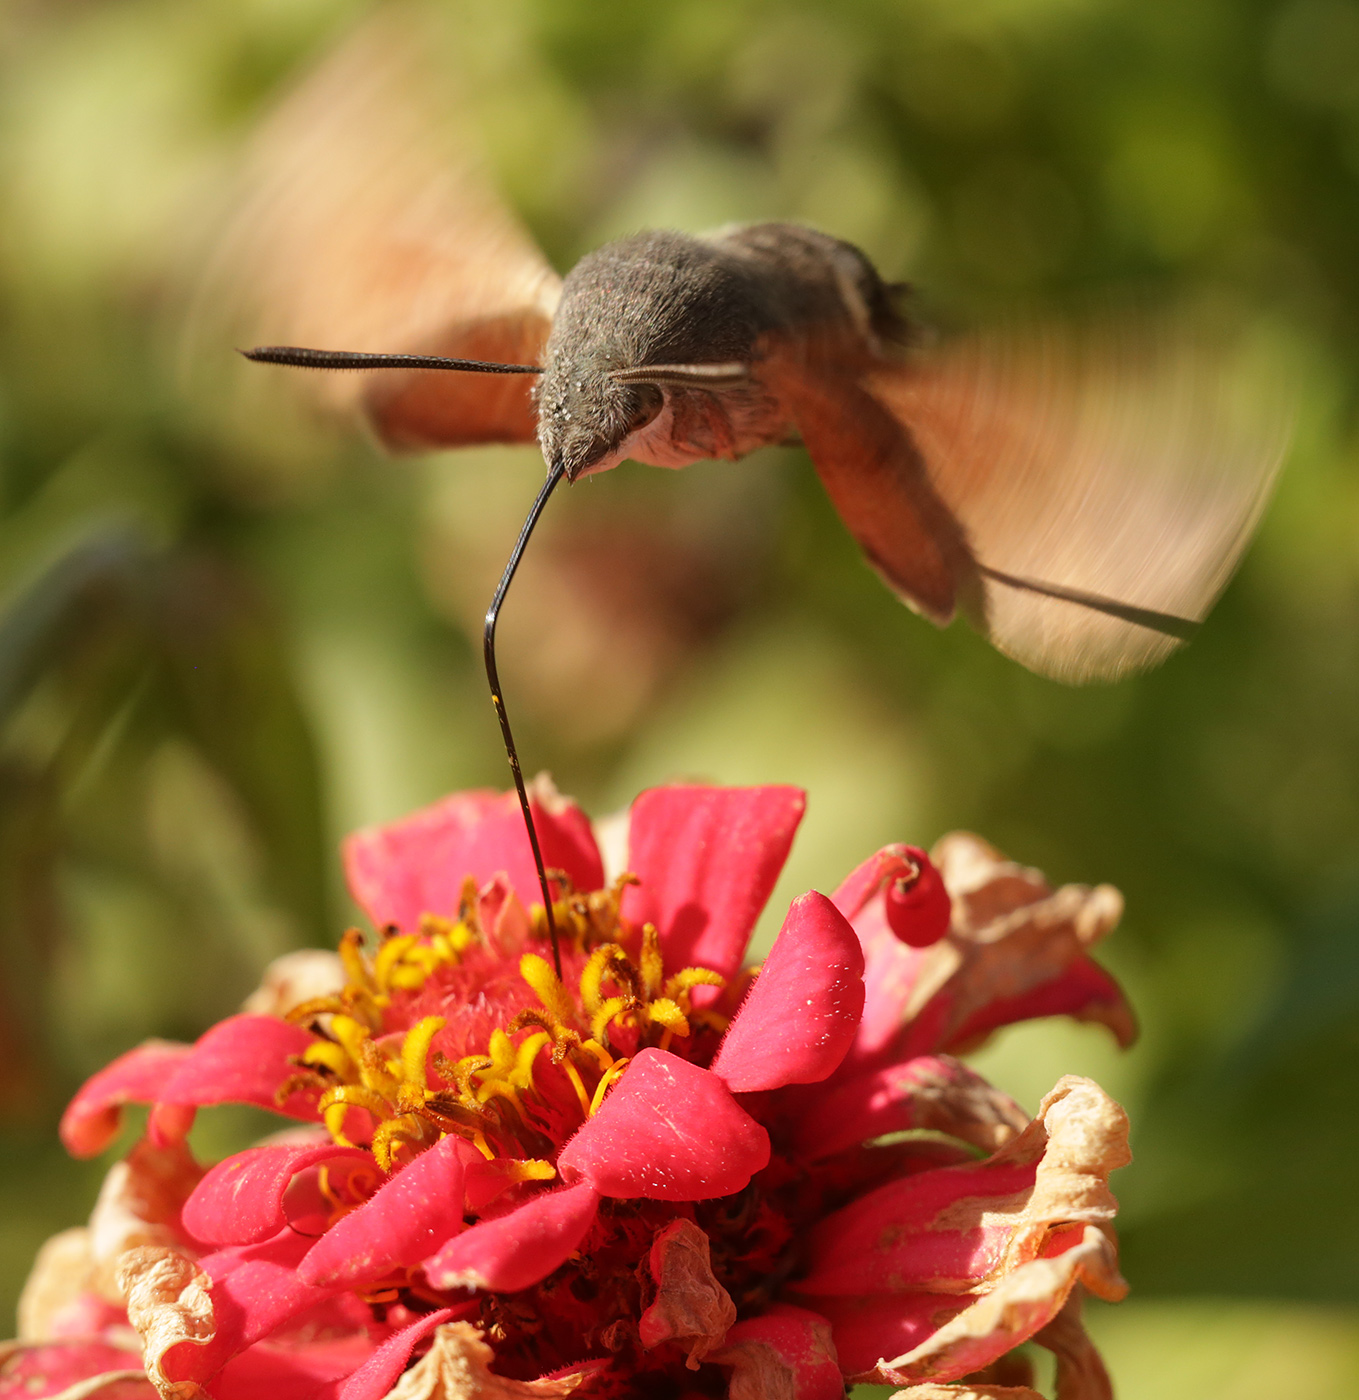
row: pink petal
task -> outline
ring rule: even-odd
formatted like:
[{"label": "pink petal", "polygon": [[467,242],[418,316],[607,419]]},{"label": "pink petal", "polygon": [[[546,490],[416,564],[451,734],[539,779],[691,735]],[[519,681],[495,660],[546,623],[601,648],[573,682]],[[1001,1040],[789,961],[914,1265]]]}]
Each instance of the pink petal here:
[{"label": "pink petal", "polygon": [[[814,1295],[860,1295],[931,1290],[958,1292],[982,1282],[1001,1261],[1013,1232],[1014,1220],[1003,1211],[1018,1194],[1032,1190],[1037,1172],[1036,1165],[996,1161],[938,1169],[888,1183],[823,1218],[811,1231],[807,1274],[796,1284],[799,1292]],[[995,1199],[994,1223],[980,1223],[984,1213],[979,1202]]]},{"label": "pink petal", "polygon": [[151,1042],[125,1054],[87,1081],[66,1110],[61,1127],[62,1140],[73,1154],[88,1156],[102,1150],[116,1133],[120,1106],[131,1101],[183,1107],[230,1102],[251,1104],[316,1122],[314,1097],[294,1092],[281,1109],[276,1101],[276,1091],[297,1072],[289,1058],[301,1054],[314,1039],[304,1028],[269,1016],[236,1015],[213,1026],[191,1047]]},{"label": "pink petal", "polygon": [[851,927],[828,899],[814,891],[795,900],[761,972],[730,1025],[710,1069],[734,1092],[750,1092],[824,1080],[840,1064],[855,1036],[864,1005],[863,952]]},{"label": "pink petal", "polygon": [[793,1128],[799,1155],[810,1161],[824,1160],[874,1138],[911,1129],[927,1128],[949,1133],[992,1152],[1028,1124],[1027,1116],[1017,1105],[960,1062],[949,1057],[923,1056],[849,1079],[842,1079],[825,1089],[803,1107]]},{"label": "pink petal", "polygon": [[716,1363],[734,1368],[730,1393],[785,1397],[789,1400],[844,1400],[845,1385],[828,1322],[820,1314],[784,1304],[773,1304],[764,1313],[737,1324],[728,1332],[721,1351],[708,1358]]},{"label": "pink petal", "polygon": [[602,1194],[613,1198],[691,1201],[723,1197],[742,1189],[770,1160],[768,1133],[736,1103],[723,1081],[715,1074],[657,1049],[647,1048],[635,1058],[597,1112],[565,1146],[557,1163],[565,1179],[583,1176]]},{"label": "pink petal", "polygon": [[337,1221],[307,1255],[298,1270],[304,1281],[320,1286],[343,1285],[354,1286],[378,1280],[397,1268],[414,1266],[430,1256],[462,1228],[464,1172],[457,1137],[445,1137],[388,1179],[369,1200]]},{"label": "pink petal", "polygon": [[1136,1037],[1137,1027],[1122,991],[1115,979],[1090,957],[1082,956],[1073,961],[1057,976],[1032,988],[1020,995],[996,999],[980,1008],[951,1034],[941,1049],[965,1048],[994,1029],[1023,1020],[1062,1015],[1081,1021],[1091,1021],[1108,1026],[1114,1033],[1120,1045],[1126,1048]]},{"label": "pink petal", "polygon": [[839,1362],[846,1376],[859,1377],[871,1373],[881,1358],[899,1356],[910,1352],[969,1305],[974,1298],[930,1293],[908,1293],[872,1296],[818,1299],[818,1305],[830,1319]]},{"label": "pink petal", "polygon": [[[142,1371],[139,1352],[116,1348],[94,1338],[59,1342],[11,1343],[14,1349],[0,1359],[0,1400],[46,1400],[73,1386],[102,1375]],[[97,1395],[104,1400],[157,1400],[156,1390],[148,1379],[136,1375],[98,1387]]]},{"label": "pink petal", "polygon": [[880,891],[883,897],[883,913],[888,925],[902,942],[915,947],[929,946],[945,936],[950,927],[951,901],[942,876],[925,851],[917,847],[895,844],[882,849],[848,876],[832,898],[836,906],[848,919],[854,920]]},{"label": "pink petal", "polygon": [[[414,1347],[443,1323],[461,1315],[468,1309],[459,1307],[441,1309],[426,1315],[386,1339],[359,1368],[339,1383],[322,1391],[317,1400],[383,1400],[406,1367]],[[258,1400],[258,1397],[242,1397],[242,1400]]]},{"label": "pink petal", "polygon": [[[500,872],[506,872],[513,888],[526,903],[541,902],[536,872],[516,793],[458,792],[397,822],[354,833],[344,844],[345,867],[351,893],[378,927],[390,924],[414,931],[423,912],[456,916],[465,879],[470,875],[479,887]],[[573,803],[547,795],[535,783],[531,804],[546,867],[564,869],[579,890],[595,890],[603,885],[603,868],[588,818]]]},{"label": "pink petal", "polygon": [[185,1204],[181,1223],[193,1238],[212,1245],[236,1245],[257,1243],[275,1235],[285,1227],[284,1195],[295,1176],[307,1168],[333,1158],[369,1159],[369,1154],[358,1149],[344,1149],[329,1142],[315,1144],[267,1146],[247,1150],[217,1163],[203,1178]]},{"label": "pink petal", "polygon": [[[344,1387],[347,1379],[361,1372],[376,1354],[372,1340],[366,1332],[302,1344],[262,1341],[228,1362],[211,1383],[212,1400],[296,1400],[317,1400]],[[404,1366],[404,1356],[397,1370]],[[378,1391],[376,1400],[385,1392]]]},{"label": "pink petal", "polygon": [[[1040,1254],[999,1279],[987,1291],[972,1299],[951,1318],[942,1309],[938,1326],[903,1352],[881,1357],[871,1376],[860,1373],[854,1378],[881,1380],[909,1386],[922,1381],[949,1382],[981,1370],[1052,1322],[1061,1313],[1077,1282],[1099,1295],[1114,1285],[1113,1298],[1127,1291],[1117,1272],[1114,1245],[1096,1226],[1076,1226],[1055,1231]],[[1108,1396],[1107,1377],[1100,1365],[1087,1390],[1079,1384],[1079,1376],[1058,1376],[1063,1394],[1070,1379],[1087,1394]]]},{"label": "pink petal", "polygon": [[196,1261],[210,1281],[214,1331],[205,1345],[181,1342],[167,1349],[160,1362],[168,1381],[205,1382],[235,1356],[316,1303],[324,1301],[333,1290],[320,1290],[304,1282],[296,1268],[314,1241],[286,1229],[265,1243],[225,1249]]},{"label": "pink petal", "polygon": [[628,867],[642,883],[624,891],[623,912],[636,927],[650,921],[658,930],[668,972],[697,964],[729,977],[739,968],[749,936],[782,868],[805,807],[805,793],[792,787],[723,788],[678,785],[644,791],[631,806]]},{"label": "pink petal", "polygon": [[537,1194],[508,1214],[472,1226],[447,1243],[423,1268],[433,1287],[441,1289],[474,1288],[511,1293],[534,1285],[565,1262],[594,1223],[600,1194],[588,1180],[576,1184]]},{"label": "pink petal", "polygon": [[118,1057],[86,1082],[68,1105],[60,1123],[60,1136],[68,1151],[77,1158],[93,1156],[103,1151],[116,1136],[120,1125],[122,1106],[129,1102],[150,1102],[195,1047],[160,1041],[148,1041]]}]

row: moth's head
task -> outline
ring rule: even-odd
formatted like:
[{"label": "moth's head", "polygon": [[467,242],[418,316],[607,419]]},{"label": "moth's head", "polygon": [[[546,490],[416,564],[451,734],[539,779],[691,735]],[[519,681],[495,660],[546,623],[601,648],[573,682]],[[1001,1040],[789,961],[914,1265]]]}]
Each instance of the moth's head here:
[{"label": "moth's head", "polygon": [[713,392],[747,376],[751,345],[763,318],[756,289],[744,268],[711,244],[681,234],[653,231],[618,240],[584,257],[565,278],[547,347],[545,370],[537,389],[540,441],[548,462],[561,460],[569,480],[615,465],[626,453],[623,443],[662,414],[667,394],[690,387]]},{"label": "moth's head", "polygon": [[591,472],[609,468],[622,459],[625,440],[654,421],[664,406],[663,390],[653,385],[620,382],[611,374],[610,356],[590,355],[566,365],[550,363],[537,389],[539,441],[546,461],[562,463],[568,481],[574,481]]}]

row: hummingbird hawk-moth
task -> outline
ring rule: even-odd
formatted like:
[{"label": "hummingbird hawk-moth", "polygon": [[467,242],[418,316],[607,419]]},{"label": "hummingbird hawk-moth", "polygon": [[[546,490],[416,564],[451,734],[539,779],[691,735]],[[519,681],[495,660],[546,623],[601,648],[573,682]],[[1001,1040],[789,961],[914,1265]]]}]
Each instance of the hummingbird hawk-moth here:
[{"label": "hummingbird hawk-moth", "polygon": [[800,440],[847,528],[882,578],[908,605],[940,625],[961,611],[999,648],[1033,670],[1072,682],[1108,679],[1155,664],[1190,636],[1228,580],[1261,513],[1288,436],[1280,395],[1244,388],[1228,350],[1181,322],[1111,318],[1085,329],[1053,327],[969,335],[920,352],[894,293],[861,250],[828,234],[787,222],[734,226],[699,235],[643,231],[587,254],[562,279],[467,159],[466,148],[442,143],[409,41],[391,23],[373,22],[334,53],[288,100],[261,134],[244,206],[221,259],[229,285],[256,304],[255,329],[276,344],[247,352],[253,359],[375,372],[317,380],[331,404],[360,411],[384,443],[397,451],[537,441],[549,471],[486,619],[487,668],[526,817],[529,811],[495,672],[494,621],[527,538],[553,487],[633,460],[673,468],[704,458],[737,460],[761,446]]}]

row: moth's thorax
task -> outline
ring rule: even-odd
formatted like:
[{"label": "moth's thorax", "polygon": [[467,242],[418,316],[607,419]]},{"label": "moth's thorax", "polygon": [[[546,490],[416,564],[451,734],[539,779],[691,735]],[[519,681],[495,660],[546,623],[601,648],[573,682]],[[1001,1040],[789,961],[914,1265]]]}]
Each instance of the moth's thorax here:
[{"label": "moth's thorax", "polygon": [[[645,233],[610,244],[583,258],[565,279],[537,392],[540,442],[548,462],[562,462],[570,479],[609,468],[628,457],[662,466],[679,466],[708,457],[734,458],[788,435],[788,416],[760,379],[759,363],[770,347],[815,333],[868,343],[885,323],[886,291],[865,257],[849,245],[794,225],[759,225],[720,231],[702,238],[667,232]],[[718,387],[659,386],[618,382],[614,373],[651,365],[749,365],[748,382]]]}]

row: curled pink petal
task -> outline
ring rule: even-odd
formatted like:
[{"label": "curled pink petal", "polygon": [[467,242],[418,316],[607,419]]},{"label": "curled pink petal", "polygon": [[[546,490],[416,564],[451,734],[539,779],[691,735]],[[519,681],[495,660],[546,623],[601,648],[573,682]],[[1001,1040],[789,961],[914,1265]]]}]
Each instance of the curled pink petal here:
[{"label": "curled pink petal", "polygon": [[1113,977],[1091,958],[1083,956],[1074,960],[1055,977],[1015,996],[998,998],[980,1008],[951,1034],[943,1048],[964,1050],[994,1030],[1023,1020],[1062,1015],[1081,1021],[1089,1021],[1108,1026],[1120,1045],[1125,1048],[1137,1038],[1136,1021],[1120,987]]},{"label": "curled pink petal", "polygon": [[334,1158],[366,1159],[368,1154],[358,1149],[347,1149],[326,1142],[315,1144],[267,1146],[251,1149],[219,1162],[205,1175],[185,1204],[181,1223],[193,1238],[212,1245],[236,1245],[256,1243],[275,1236],[285,1225],[284,1196],[295,1175],[309,1167]]},{"label": "curled pink petal", "polygon": [[[456,916],[464,881],[470,875],[479,886],[503,871],[524,903],[542,902],[534,863],[516,794],[476,791],[455,794],[402,820],[354,833],[344,844],[344,863],[351,893],[378,926],[391,925],[414,931],[422,913]],[[591,890],[603,885],[602,865],[589,820],[575,804],[560,798],[541,780],[532,784],[532,809],[546,867],[564,870],[578,889]]]},{"label": "curled pink petal", "polygon": [[[251,1104],[311,1121],[318,1119],[313,1096],[294,1092],[281,1107],[276,1100],[277,1091],[297,1072],[289,1060],[310,1046],[314,1037],[302,1027],[269,1016],[237,1015],[212,1026],[192,1047],[150,1042],[126,1054],[87,1081],[68,1106],[61,1125],[62,1140],[74,1155],[91,1155],[103,1149],[116,1132],[121,1106],[129,1102],[148,1102],[182,1108],[227,1102]],[[192,1118],[181,1118],[184,1128]]]},{"label": "curled pink petal", "polygon": [[[287,1229],[266,1242],[219,1251],[193,1262],[169,1250],[134,1250],[125,1255],[122,1274],[128,1294],[130,1319],[143,1335],[165,1337],[164,1351],[148,1347],[147,1370],[158,1369],[165,1384],[181,1382],[205,1383],[235,1356],[309,1308],[328,1299],[330,1291],[309,1286],[297,1273],[297,1266],[314,1241]],[[177,1323],[186,1297],[210,1303],[210,1328],[199,1342]]]},{"label": "curled pink petal", "polygon": [[616,1198],[691,1201],[724,1197],[739,1190],[770,1160],[769,1134],[737,1104],[718,1075],[652,1047],[640,1053],[591,1119],[570,1139],[557,1161],[564,1178],[584,1177],[603,1195]]},{"label": "curled pink petal", "polygon": [[734,1092],[749,1092],[822,1081],[837,1068],[853,1041],[864,1005],[863,952],[852,929],[828,898],[814,891],[795,900],[761,972],[737,1012],[710,1068]]},{"label": "curled pink petal", "polygon": [[[891,1182],[825,1217],[811,1233],[809,1272],[798,1284],[799,1291],[813,1295],[857,1295],[918,1290],[961,1291],[984,1280],[1002,1260],[1014,1230],[1003,1209],[1033,1189],[1037,1166],[1001,1161],[938,1169]],[[994,1219],[987,1217],[984,1202],[994,1202]]]},{"label": "curled pink petal", "polygon": [[475,1288],[501,1292],[514,1292],[537,1283],[561,1265],[578,1246],[596,1217],[600,1194],[589,1180],[539,1194],[508,1214],[476,1224],[455,1237],[424,1265],[426,1275],[436,1289]]},{"label": "curled pink petal", "polygon": [[440,1309],[426,1315],[389,1337],[353,1372],[318,1394],[317,1400],[382,1400],[394,1385],[408,1363],[412,1350],[441,1324],[462,1315],[466,1308],[458,1307]]},{"label": "curled pink petal", "polygon": [[785,1304],[775,1304],[759,1315],[736,1324],[726,1335],[722,1349],[708,1359],[733,1369],[731,1395],[784,1397],[788,1400],[843,1400],[845,1384],[828,1321],[817,1313]]},{"label": "curled pink petal", "polygon": [[917,847],[895,844],[880,849],[846,878],[831,899],[848,920],[855,921],[873,900],[881,894],[882,916],[899,940],[917,948],[931,945],[948,933],[952,903],[942,875],[925,851]]},{"label": "curled pink petal", "polygon": [[1117,1208],[1107,1181],[1110,1173],[1129,1162],[1127,1115],[1094,1082],[1068,1075],[1044,1098],[1036,1118],[986,1161],[928,1171],[886,1183],[822,1218],[809,1233],[806,1273],[796,1287],[810,1295],[862,1295],[893,1292],[968,1292],[1036,1257],[1065,1229],[1108,1225]]},{"label": "curled pink petal", "polygon": [[120,1056],[85,1082],[65,1110],[60,1125],[61,1140],[71,1154],[80,1158],[97,1155],[110,1144],[118,1132],[122,1106],[128,1103],[153,1101],[194,1046],[159,1041],[148,1041]]},{"label": "curled pink petal", "polygon": [[961,1139],[992,1153],[1025,1127],[1029,1118],[1020,1107],[964,1065],[948,1056],[921,1056],[873,1072],[838,1081],[817,1095],[798,1116],[793,1130],[799,1151],[810,1161],[823,1160],[876,1137],[912,1129],[933,1129]]},{"label": "curled pink petal", "polygon": [[929,946],[945,936],[949,929],[951,917],[951,900],[940,873],[922,849],[905,845],[901,850],[904,869],[886,882],[884,889],[885,910],[888,924],[902,941],[914,947]]},{"label": "curled pink petal", "polygon": [[626,891],[622,910],[635,927],[650,922],[657,927],[668,972],[698,964],[730,977],[739,967],[749,936],[783,866],[805,807],[805,793],[793,787],[722,788],[678,785],[644,791],[634,802],[630,816],[628,867],[642,882]]},{"label": "curled pink petal", "polygon": [[426,1259],[462,1228],[464,1169],[456,1136],[441,1139],[386,1181],[369,1200],[337,1221],[310,1251],[298,1269],[303,1280],[316,1286],[355,1286],[380,1279],[398,1267],[411,1267]]},{"label": "curled pink petal", "polygon": [[972,1303],[972,1297],[918,1292],[818,1299],[818,1307],[830,1320],[839,1361],[845,1376],[865,1376],[873,1373],[881,1357],[896,1357],[910,1352]]}]

